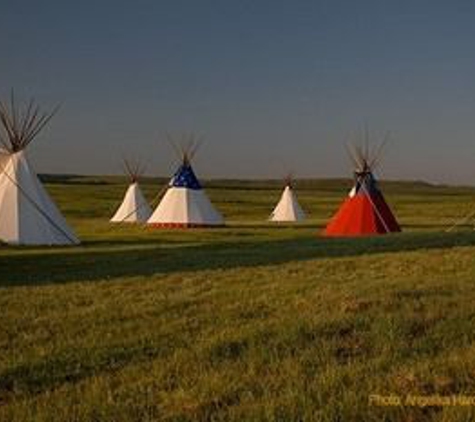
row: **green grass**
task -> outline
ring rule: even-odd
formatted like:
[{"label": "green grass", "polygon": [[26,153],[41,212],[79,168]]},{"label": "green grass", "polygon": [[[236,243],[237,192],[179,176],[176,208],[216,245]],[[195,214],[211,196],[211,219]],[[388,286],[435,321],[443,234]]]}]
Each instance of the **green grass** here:
[{"label": "green grass", "polygon": [[[299,182],[298,197],[311,218],[302,225],[273,225],[265,221],[281,191],[279,182],[216,181],[208,184],[208,192],[229,223],[227,227],[213,230],[167,231],[111,226],[107,221],[126,189],[120,178],[47,178],[47,187],[84,243],[76,248],[24,248],[0,247],[0,421],[186,421],[190,420],[427,421],[475,421],[474,407],[381,407],[369,405],[369,394],[420,395],[475,394],[475,234],[469,225],[449,234],[443,231],[475,206],[475,189],[392,182],[383,185],[386,196],[404,228],[403,234],[363,239],[327,239],[317,236],[344,196],[350,182],[336,180]],[[148,180],[143,184],[147,196],[152,200],[164,181]]]}]

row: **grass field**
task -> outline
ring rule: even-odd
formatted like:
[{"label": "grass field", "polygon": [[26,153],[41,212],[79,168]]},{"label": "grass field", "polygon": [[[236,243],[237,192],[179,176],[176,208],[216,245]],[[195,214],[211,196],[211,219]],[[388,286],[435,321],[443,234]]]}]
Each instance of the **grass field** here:
[{"label": "grass field", "polygon": [[[422,183],[384,183],[384,192],[405,230],[402,234],[366,239],[325,239],[317,236],[350,187],[350,181],[301,181],[298,185],[299,200],[311,217],[305,224],[276,226],[265,222],[282,189],[278,182],[213,181],[206,191],[227,219],[228,227],[214,230],[167,231],[112,226],[107,222],[126,189],[125,181],[119,178],[48,177],[47,187],[84,243],[76,248],[22,248],[0,247],[0,421],[186,421],[190,420],[279,421],[475,421],[475,407],[466,406],[444,407],[379,406],[369,403],[369,395],[475,395],[475,233],[468,225],[448,234],[443,230],[475,207],[475,189],[432,186]],[[147,180],[143,187],[150,200],[156,195],[164,181]]]}]

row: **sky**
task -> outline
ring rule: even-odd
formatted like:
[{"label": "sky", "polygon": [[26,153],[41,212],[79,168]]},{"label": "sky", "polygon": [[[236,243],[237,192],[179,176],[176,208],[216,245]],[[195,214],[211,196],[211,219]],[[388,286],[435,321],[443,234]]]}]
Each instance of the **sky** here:
[{"label": "sky", "polygon": [[202,178],[281,178],[290,170],[298,177],[351,177],[352,167],[344,145],[357,141],[360,130],[368,125],[374,146],[389,132],[391,139],[385,149],[378,175],[386,179],[414,179],[437,183],[475,185],[475,3],[470,1],[357,1],[203,0],[143,1],[3,1],[0,17],[0,98],[7,98],[12,87],[20,100],[33,97],[47,109],[61,103],[60,111],[30,149],[28,155],[39,173],[120,174],[123,155],[144,161],[149,175],[170,175],[178,161],[164,134],[196,133],[205,139],[195,159],[195,170]]}]

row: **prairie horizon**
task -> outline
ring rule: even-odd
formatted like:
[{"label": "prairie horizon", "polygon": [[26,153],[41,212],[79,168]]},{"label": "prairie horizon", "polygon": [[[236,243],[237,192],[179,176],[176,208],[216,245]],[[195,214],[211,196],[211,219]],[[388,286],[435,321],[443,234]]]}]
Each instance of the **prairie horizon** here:
[{"label": "prairie horizon", "polygon": [[[127,176],[118,172],[109,174],[53,173],[38,173],[38,177],[43,181],[47,183],[66,183],[66,179],[96,179],[106,181],[123,181],[127,184]],[[233,182],[246,184],[265,183],[279,183],[283,184],[285,181],[285,173],[280,177],[236,177],[198,177],[204,182],[205,188],[208,183],[212,184],[217,183],[228,183],[232,184]],[[453,183],[440,183],[422,179],[386,178],[378,178],[376,179],[379,183],[423,185],[431,187],[464,188],[468,189],[475,188],[475,184]],[[298,189],[299,182],[308,183],[353,183],[355,178],[350,176],[332,177],[299,177],[297,176],[293,178]],[[174,173],[167,175],[153,175],[145,173],[140,179],[147,183],[155,181],[169,181]]]}]

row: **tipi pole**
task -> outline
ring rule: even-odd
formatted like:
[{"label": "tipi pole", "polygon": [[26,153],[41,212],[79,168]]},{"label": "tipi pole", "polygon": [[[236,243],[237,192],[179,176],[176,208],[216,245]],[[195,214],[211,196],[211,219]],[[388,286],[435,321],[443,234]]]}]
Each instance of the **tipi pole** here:
[{"label": "tipi pole", "polygon": [[457,222],[447,229],[446,230],[447,233],[452,231],[453,229],[462,224],[469,221],[471,219],[475,216],[475,211],[474,211],[462,219],[458,220]]}]

